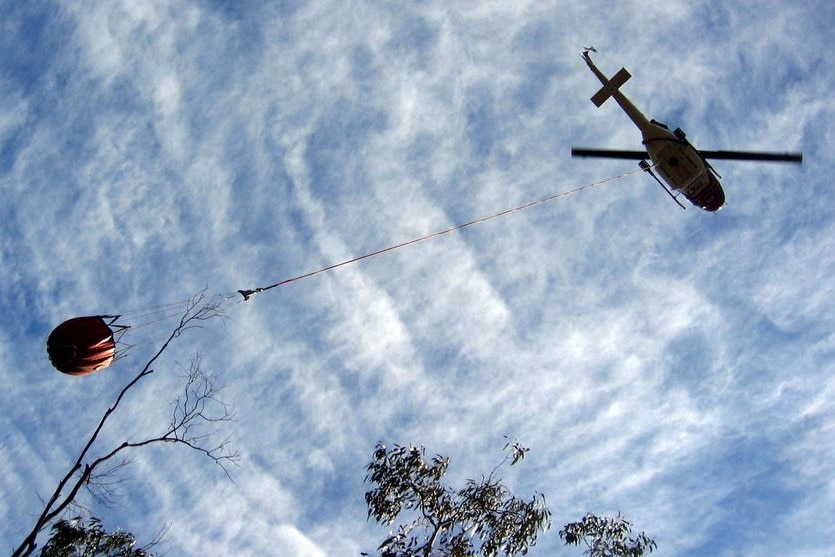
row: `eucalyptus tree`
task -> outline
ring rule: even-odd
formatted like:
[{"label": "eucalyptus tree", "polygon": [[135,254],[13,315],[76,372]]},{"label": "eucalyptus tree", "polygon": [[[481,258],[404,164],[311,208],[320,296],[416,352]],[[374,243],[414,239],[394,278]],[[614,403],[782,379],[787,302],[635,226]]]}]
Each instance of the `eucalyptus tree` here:
[{"label": "eucalyptus tree", "polygon": [[640,557],[657,549],[657,543],[643,532],[631,537],[632,524],[620,514],[616,517],[601,517],[589,512],[579,521],[567,524],[559,533],[561,538],[569,545],[577,545],[584,543],[587,548],[584,553],[592,557]]},{"label": "eucalyptus tree", "polygon": [[86,521],[80,517],[75,517],[71,519],[60,519],[51,526],[51,536],[40,553],[41,557],[154,557],[150,550],[157,541],[143,547],[137,547],[137,541],[131,533],[120,530],[110,533],[106,532],[98,518],[91,518]]},{"label": "eucalyptus tree", "polygon": [[[373,487],[364,494],[368,510],[367,517],[385,526],[400,523],[377,548],[376,553],[380,557],[485,557],[525,555],[537,543],[539,534],[549,530],[551,513],[545,505],[545,497],[537,492],[529,499],[519,498],[506,487],[496,473],[505,464],[515,465],[524,458],[528,450],[515,442],[505,444],[506,456],[488,475],[477,480],[468,480],[459,490],[446,485],[442,481],[449,467],[449,458],[439,455],[428,458],[422,446],[393,446],[389,448],[381,443],[374,450],[364,481]],[[566,524],[559,534],[567,545],[586,544],[585,554],[591,557],[640,557],[656,549],[656,542],[642,532],[631,538],[631,523],[622,516],[610,517],[588,513],[579,521]]]},{"label": "eucalyptus tree", "polygon": [[437,455],[427,459],[424,447],[377,445],[367,469],[366,482],[374,487],[365,494],[369,518],[373,517],[378,523],[388,526],[404,514],[406,520],[377,547],[380,557],[449,557],[513,555],[524,554],[537,543],[538,535],[550,527],[550,514],[542,494],[534,494],[530,499],[522,499],[513,494],[495,474],[508,459],[514,465],[524,458],[527,449],[516,443],[508,443],[509,454],[489,475],[478,480],[469,480],[457,490],[442,483],[450,459]]}]

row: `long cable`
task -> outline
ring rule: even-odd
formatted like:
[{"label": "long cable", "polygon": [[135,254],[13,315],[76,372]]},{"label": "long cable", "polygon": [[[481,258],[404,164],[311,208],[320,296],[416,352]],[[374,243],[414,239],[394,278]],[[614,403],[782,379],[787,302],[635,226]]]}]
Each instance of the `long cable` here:
[{"label": "long cable", "polygon": [[301,280],[344,266],[414,244],[425,241],[516,212],[520,211],[564,197],[623,178],[642,171],[640,168],[635,170],[584,185],[575,189],[559,193],[487,216],[483,217],[449,228],[356,257],[310,272],[282,280],[270,285],[249,290],[238,290],[244,301],[248,300],[252,295],[283,286],[293,282]]}]

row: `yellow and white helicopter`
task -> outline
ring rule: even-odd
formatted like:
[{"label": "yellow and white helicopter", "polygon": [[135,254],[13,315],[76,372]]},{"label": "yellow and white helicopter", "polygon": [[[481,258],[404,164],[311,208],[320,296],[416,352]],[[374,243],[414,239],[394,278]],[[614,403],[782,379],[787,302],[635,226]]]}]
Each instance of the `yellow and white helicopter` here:
[{"label": "yellow and white helicopter", "polygon": [[[641,131],[645,151],[606,150],[602,149],[572,148],[572,157],[601,157],[639,160],[640,166],[650,174],[680,206],[684,208],[672,191],[680,192],[693,204],[709,212],[717,211],[725,204],[725,195],[719,180],[719,176],[707,159],[763,161],[802,163],[802,153],[781,153],[697,150],[686,138],[685,133],[679,128],[671,132],[664,123],[646,118],[619,89],[631,76],[625,68],[621,68],[610,80],[594,64],[589,53],[593,48],[587,47],[582,55],[586,63],[604,86],[590,99],[598,108],[611,96]],[[652,172],[654,168],[669,188]]]}]

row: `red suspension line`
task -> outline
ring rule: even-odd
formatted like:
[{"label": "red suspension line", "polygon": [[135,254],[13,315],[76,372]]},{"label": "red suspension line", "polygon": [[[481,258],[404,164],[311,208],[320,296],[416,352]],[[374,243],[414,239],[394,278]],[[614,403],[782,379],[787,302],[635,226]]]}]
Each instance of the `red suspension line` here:
[{"label": "red suspension line", "polygon": [[253,294],[259,293],[297,281],[366,259],[389,252],[414,244],[425,241],[516,212],[549,202],[555,199],[568,196],[606,183],[611,182],[641,171],[641,168],[585,185],[575,189],[555,194],[545,198],[531,202],[443,230],[385,248],[338,263],[327,266],[317,270],[283,280],[264,287],[259,287],[252,290],[237,290],[247,301]]}]

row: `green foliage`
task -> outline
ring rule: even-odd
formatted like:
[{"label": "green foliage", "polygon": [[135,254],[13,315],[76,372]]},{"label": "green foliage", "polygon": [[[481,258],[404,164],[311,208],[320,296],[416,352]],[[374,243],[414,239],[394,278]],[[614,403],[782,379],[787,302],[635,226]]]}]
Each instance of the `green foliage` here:
[{"label": "green foliage", "polygon": [[[544,496],[536,494],[528,501],[517,498],[493,475],[501,464],[487,477],[478,481],[468,480],[462,489],[456,490],[441,484],[449,464],[449,459],[439,455],[426,459],[424,447],[395,447],[389,449],[379,443],[368,466],[365,481],[376,486],[365,494],[369,517],[386,526],[391,525],[404,510],[416,518],[400,526],[377,548],[381,557],[443,556],[456,557],[512,555],[524,554],[536,543],[538,532],[548,529],[550,513],[545,505]],[[502,463],[511,458],[513,465],[523,458],[527,450],[513,442],[512,453]]]},{"label": "green foliage", "polygon": [[588,512],[581,521],[567,524],[559,533],[567,545],[579,545],[581,541],[585,543],[588,549],[583,553],[592,557],[640,557],[657,549],[657,543],[642,532],[633,538],[629,537],[632,526],[630,522],[620,515],[614,518],[608,517],[600,517]]},{"label": "green foliage", "polygon": [[53,524],[51,537],[41,552],[41,557],[154,557],[144,548],[136,548],[136,540],[132,534],[119,530],[112,533],[105,532],[100,521],[92,517],[86,524],[79,516],[70,520],[60,520]]}]

